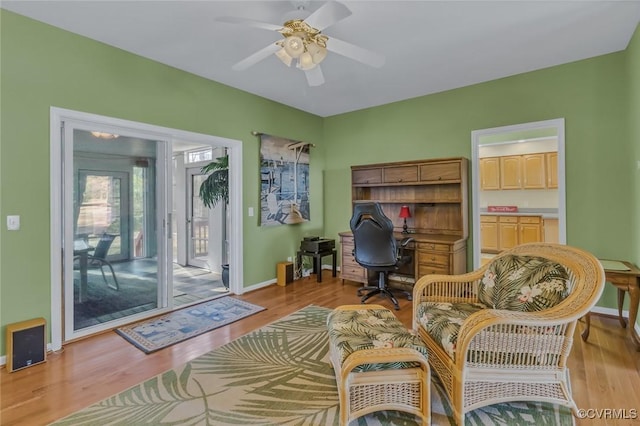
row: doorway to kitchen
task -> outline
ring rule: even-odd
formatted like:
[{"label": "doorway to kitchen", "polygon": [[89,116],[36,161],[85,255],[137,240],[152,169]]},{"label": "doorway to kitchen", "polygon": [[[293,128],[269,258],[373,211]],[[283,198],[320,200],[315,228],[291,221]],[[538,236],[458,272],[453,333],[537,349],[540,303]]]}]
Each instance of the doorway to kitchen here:
[{"label": "doorway to kitchen", "polygon": [[564,119],[557,119],[472,131],[472,167],[474,268],[478,268],[496,254],[517,245],[532,242],[566,243],[565,187],[564,180]]}]

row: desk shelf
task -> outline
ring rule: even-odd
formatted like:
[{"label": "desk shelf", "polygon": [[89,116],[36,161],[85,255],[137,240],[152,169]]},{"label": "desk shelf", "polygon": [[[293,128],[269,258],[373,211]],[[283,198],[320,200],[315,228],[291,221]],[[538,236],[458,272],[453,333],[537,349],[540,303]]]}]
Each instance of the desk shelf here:
[{"label": "desk shelf", "polygon": [[[380,204],[385,215],[392,220],[398,239],[413,237],[416,242],[408,249],[413,251],[413,261],[412,271],[398,275],[396,281],[412,285],[422,275],[434,273],[460,274],[466,272],[466,243],[468,236],[468,207],[467,202],[468,186],[468,160],[462,157],[352,166],[352,205],[369,202],[376,202]],[[353,246],[353,238],[350,232],[340,233],[341,248],[341,278],[366,283],[368,278],[365,270],[356,263],[352,256]],[[412,217],[406,219],[410,234],[401,234],[404,220],[398,217],[403,204],[409,206]]]}]

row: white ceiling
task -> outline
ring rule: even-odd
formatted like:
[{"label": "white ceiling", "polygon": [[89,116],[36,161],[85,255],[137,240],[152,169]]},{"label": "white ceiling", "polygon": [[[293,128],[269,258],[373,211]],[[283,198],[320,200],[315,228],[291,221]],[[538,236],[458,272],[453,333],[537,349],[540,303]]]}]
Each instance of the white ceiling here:
[{"label": "white ceiling", "polygon": [[[316,87],[309,87],[303,72],[294,67],[288,68],[273,55],[244,71],[231,70],[234,64],[269,44],[281,39],[281,35],[274,31],[215,21],[218,16],[240,17],[280,25],[295,7],[292,1],[23,1],[2,0],[3,8],[224,84],[324,117],[447,90],[596,56],[625,49],[640,19],[640,1],[341,1],[351,10],[352,15],[325,29],[323,33],[382,54],[387,58],[384,67],[374,68],[330,52],[321,66],[326,83]],[[311,12],[323,5],[323,1],[307,1],[307,10]]]}]

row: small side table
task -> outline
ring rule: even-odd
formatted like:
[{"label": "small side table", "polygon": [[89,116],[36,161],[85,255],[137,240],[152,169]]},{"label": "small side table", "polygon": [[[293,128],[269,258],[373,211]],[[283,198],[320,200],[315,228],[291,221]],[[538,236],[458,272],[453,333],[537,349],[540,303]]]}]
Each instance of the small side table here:
[{"label": "small side table", "polygon": [[[630,301],[628,327],[628,331],[637,351],[640,351],[640,338],[634,329],[640,303],[640,271],[634,264],[624,261],[609,261],[623,264],[628,270],[612,269],[607,269],[606,264],[607,260],[604,260],[605,264],[605,279],[617,288],[618,294],[618,314],[620,323],[623,328],[627,328],[627,321],[623,318],[622,314],[625,292],[629,291]],[[590,329],[590,314],[586,314],[585,319],[586,327],[582,334],[583,341],[587,341]]]},{"label": "small side table", "polygon": [[336,248],[335,249],[317,252],[310,252],[301,250],[297,252],[297,265],[300,265],[302,256],[307,256],[313,258],[313,273],[317,275],[317,282],[322,282],[322,258],[326,256],[332,256],[332,276],[336,278],[337,272],[337,252]]}]

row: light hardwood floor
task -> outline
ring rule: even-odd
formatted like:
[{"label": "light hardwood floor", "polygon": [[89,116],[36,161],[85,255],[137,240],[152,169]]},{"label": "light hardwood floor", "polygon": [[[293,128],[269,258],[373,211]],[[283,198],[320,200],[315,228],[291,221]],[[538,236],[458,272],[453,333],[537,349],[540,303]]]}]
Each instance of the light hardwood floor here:
[{"label": "light hardwood floor", "polygon": [[[360,303],[356,294],[357,284],[330,277],[330,271],[324,271],[322,283],[317,283],[314,276],[297,281],[284,288],[274,285],[237,297],[243,300],[264,306],[266,310],[237,322],[149,355],[143,353],[114,332],[109,332],[66,345],[61,352],[48,354],[47,362],[12,373],[3,368],[0,372],[0,424],[4,426],[15,425],[44,425],[183,363],[277,319],[311,304],[332,308],[338,305]],[[579,324],[569,362],[573,392],[579,408],[587,409],[625,409],[627,414],[633,409],[640,411],[640,352],[636,352],[616,319],[593,315],[589,342],[583,342],[578,334],[584,325]],[[640,425],[640,418],[615,420],[577,420],[576,425]],[[394,312],[406,326],[411,327],[411,302],[399,297],[401,309]],[[369,303],[378,303],[391,308],[390,302],[373,297]]]}]

